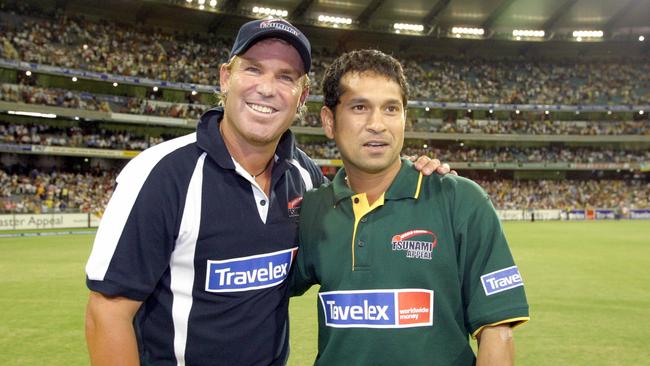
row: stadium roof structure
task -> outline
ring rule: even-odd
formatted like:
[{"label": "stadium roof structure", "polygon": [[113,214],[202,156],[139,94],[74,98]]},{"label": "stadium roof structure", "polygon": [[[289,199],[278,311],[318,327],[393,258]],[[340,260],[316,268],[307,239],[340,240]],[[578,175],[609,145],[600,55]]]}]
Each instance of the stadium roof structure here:
[{"label": "stadium roof structure", "polygon": [[[637,38],[641,34],[650,30],[650,2],[642,0],[446,0],[268,0],[266,6],[287,10],[288,18],[297,22],[318,25],[324,23],[318,19],[321,15],[351,19],[350,28],[364,30],[395,32],[394,23],[418,24],[423,26],[423,35],[448,36],[453,27],[484,28],[486,38],[499,37],[512,37],[512,30],[544,30],[547,38],[572,39],[574,30],[602,30],[607,38]],[[218,10],[239,11],[244,12],[264,6],[263,1],[253,0],[223,0]],[[198,0],[189,3],[185,0],[179,0],[187,5],[198,4]]]},{"label": "stadium roof structure", "polygon": [[644,0],[110,0],[98,1],[70,0],[23,0],[28,3],[71,12],[88,13],[124,21],[189,31],[221,33],[225,35],[233,35],[240,25],[250,19],[280,14],[299,26],[316,45],[322,44],[340,51],[363,47],[372,47],[401,52],[421,52],[425,48],[444,55],[473,54],[488,55],[496,49],[502,55],[545,55],[559,52],[560,56],[647,56],[650,52],[650,1]]}]

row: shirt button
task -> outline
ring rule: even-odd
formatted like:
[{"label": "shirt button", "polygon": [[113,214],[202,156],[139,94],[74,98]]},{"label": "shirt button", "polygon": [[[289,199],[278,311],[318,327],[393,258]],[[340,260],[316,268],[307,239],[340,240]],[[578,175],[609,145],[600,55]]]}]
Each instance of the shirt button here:
[{"label": "shirt button", "polygon": [[359,241],[358,244],[359,247],[364,247],[365,243],[363,241]]},{"label": "shirt button", "polygon": [[359,202],[359,198],[357,197],[356,196],[353,200],[355,204],[358,204]]},{"label": "shirt button", "polygon": [[367,222],[367,218],[365,217],[364,217],[359,221],[363,223]]},{"label": "shirt button", "polygon": [[265,206],[266,205],[266,201],[265,200],[261,200],[260,203],[261,206]]}]

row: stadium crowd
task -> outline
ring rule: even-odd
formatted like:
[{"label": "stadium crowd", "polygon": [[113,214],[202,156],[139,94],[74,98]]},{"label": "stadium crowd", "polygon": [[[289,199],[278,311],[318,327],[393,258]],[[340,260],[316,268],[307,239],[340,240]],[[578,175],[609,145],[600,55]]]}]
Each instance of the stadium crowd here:
[{"label": "stadium crowd", "polygon": [[[0,12],[0,58],[18,60],[62,67],[180,82],[218,85],[218,65],[227,59],[229,41],[213,34],[170,33],[108,21],[95,22],[69,15],[58,14],[53,17],[37,17],[18,8],[17,15],[6,11]],[[402,59],[411,86],[413,99],[460,102],[554,104],[648,104],[650,100],[650,63],[629,60],[609,61],[595,61],[575,60],[555,61],[459,59],[438,59],[422,54]],[[319,90],[320,77],[335,55],[323,49],[315,49],[313,67],[310,77],[314,82],[314,90]]]},{"label": "stadium crowd", "polygon": [[43,88],[24,85],[6,84],[0,85],[0,100],[8,102],[19,102],[29,104],[34,104],[94,111],[110,112],[110,108],[107,102],[98,100],[92,93],[81,93],[68,90],[60,89]]},{"label": "stadium crowd", "polygon": [[0,173],[0,210],[4,213],[39,213],[62,212],[78,212],[102,214],[107,203],[112,193],[116,176],[115,172],[101,172],[81,174],[82,173],[57,172],[45,173],[34,169],[28,174],[22,174],[10,173],[1,168]]},{"label": "stadium crowd", "polygon": [[[407,141],[402,152],[407,155],[424,155],[433,156],[443,161],[454,162],[532,163],[625,163],[636,162],[641,163],[650,161],[650,150],[607,149],[592,147],[561,147],[557,146],[539,147],[495,147],[475,148],[456,144],[442,148],[414,144]],[[142,150],[176,136],[171,134],[160,136],[146,136],[126,130],[114,131],[96,125],[84,126],[61,127],[38,124],[14,124],[0,121],[0,143],[12,144],[61,146],[127,150]],[[333,141],[309,141],[298,144],[310,157],[323,159],[340,159],[340,154]]]},{"label": "stadium crowd", "polygon": [[[0,101],[15,102],[53,106],[95,111],[135,114],[196,120],[211,106],[194,103],[176,103],[142,98],[107,95],[97,95],[92,93],[5,83],[0,85]],[[437,133],[495,134],[572,135],[650,135],[650,125],[645,121],[584,121],[532,120],[516,119],[512,120],[460,119],[453,121],[444,121],[440,119],[422,118],[408,119],[407,130]],[[295,121],[296,126],[320,127],[320,116],[316,113],[308,113]]]},{"label": "stadium crowd", "polygon": [[617,209],[621,208],[634,209],[643,209],[650,208],[650,183],[644,181],[632,180],[564,180],[560,181],[546,180],[510,180],[488,181],[477,181],[488,193],[496,207],[500,209],[565,209],[602,208]]},{"label": "stadium crowd", "polygon": [[[526,181],[508,180],[490,181],[477,181],[488,193],[497,209],[555,209],[610,208],[645,209],[650,208],[650,183],[636,180],[563,180],[559,181],[547,180]],[[82,174],[78,173],[58,172],[47,173],[35,170],[27,174],[12,174],[0,169],[0,210],[5,213],[83,212],[102,213],[112,192],[116,176],[115,172],[101,172]]]},{"label": "stadium crowd", "polygon": [[[650,151],[646,150],[606,149],[594,147],[561,147],[557,146],[539,147],[517,147],[513,146],[476,148],[456,144],[442,148],[438,148],[426,145],[416,145],[407,141],[402,152],[406,155],[425,155],[434,157],[446,162],[482,162],[505,163],[622,163],[637,162],[642,163],[650,160]],[[301,144],[301,148],[309,155],[316,158],[329,159],[340,159],[339,152],[333,141],[321,141]]]},{"label": "stadium crowd", "polygon": [[[53,16],[39,15],[17,1],[17,8],[0,8],[0,59],[23,61],[66,68],[149,78],[158,80],[213,85],[218,85],[218,65],[228,57],[230,40],[211,34],[173,33],[105,20],[95,21],[60,13]],[[650,104],[650,63],[631,60],[588,61],[575,59],[560,61],[509,59],[495,60],[438,58],[421,54],[404,56],[401,60],[412,87],[411,99],[445,102],[560,104]],[[501,209],[650,208],[650,184],[644,181],[630,180],[550,180],[532,181],[501,180],[479,182],[489,193],[496,207]],[[7,213],[35,213],[71,211],[101,213],[110,197],[116,176],[115,172],[76,173],[32,171],[25,175],[0,168],[0,211]],[[443,149],[410,143],[405,146],[405,153],[411,155],[427,154],[449,162],[541,163],[545,162],[598,163],[650,162],[650,151],[588,147],[510,147],[476,148],[457,144]],[[195,119],[209,106],[193,103],[174,103],[151,99],[104,95],[27,85],[1,84],[0,100],[96,111]],[[647,121],[471,120],[446,121],[421,117],[408,120],[407,130],[446,133],[614,135],[650,135]],[[128,130],[118,131],[103,129],[101,125],[62,127],[34,124],[17,125],[0,121],[0,142],[8,144],[27,144],[135,150],[141,150],[175,136],[148,136]],[[313,94],[319,94],[321,74],[337,55],[325,49],[315,48],[312,72]],[[330,159],[341,158],[332,141],[302,143],[302,147],[311,157]],[[296,123],[302,126],[320,126],[319,114],[309,113]]]},{"label": "stadium crowd", "polygon": [[34,145],[80,147],[107,149],[132,150],[142,150],[159,143],[163,141],[163,137],[145,136],[140,135],[127,131],[113,131],[100,128],[87,127],[83,128],[78,126],[68,127],[59,127],[35,124],[13,124],[0,121],[0,142],[10,144]]},{"label": "stadium crowd", "polygon": [[132,97],[125,97],[109,95],[98,95],[86,92],[80,92],[55,88],[46,88],[24,85],[4,83],[0,85],[0,101],[45,105],[58,107],[107,112],[123,113],[189,119],[197,119],[209,106],[193,103],[176,103]]},{"label": "stadium crowd", "polygon": [[542,135],[650,135],[650,128],[647,121],[590,121],[528,120],[523,119],[503,120],[490,119],[490,120],[459,119],[455,121],[446,121],[420,118],[410,123],[410,130],[416,131],[440,133],[497,134],[519,134]]}]

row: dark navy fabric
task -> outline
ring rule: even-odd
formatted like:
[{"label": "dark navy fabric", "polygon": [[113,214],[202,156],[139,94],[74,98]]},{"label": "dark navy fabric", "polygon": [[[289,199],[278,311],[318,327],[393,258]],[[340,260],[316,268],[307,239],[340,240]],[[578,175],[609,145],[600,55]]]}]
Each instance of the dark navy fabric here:
[{"label": "dark navy fabric", "polygon": [[158,161],[145,180],[123,228],[111,228],[122,232],[103,280],[87,279],[89,289],[109,295],[122,296],[144,302],[137,315],[135,322],[142,361],[154,365],[176,365],[172,311],[175,293],[170,286],[172,268],[169,264],[179,237],[190,181],[199,157],[206,153],[202,171],[201,218],[192,262],[180,264],[194,266],[194,275],[183,362],[188,365],[283,365],[288,355],[288,307],[287,282],[266,288],[235,292],[206,292],[207,263],[280,251],[298,246],[297,217],[289,214],[289,202],[304,194],[306,186],[300,171],[291,161],[295,160],[308,172],[315,188],[324,180],[319,168],[297,147],[290,131],[283,135],[276,151],[278,159],[273,167],[271,189],[266,224],[260,218],[250,182],[235,172],[235,166],[220,135],[218,125],[223,115],[223,109],[215,108],[205,113],[198,124],[195,141],[172,151]]}]

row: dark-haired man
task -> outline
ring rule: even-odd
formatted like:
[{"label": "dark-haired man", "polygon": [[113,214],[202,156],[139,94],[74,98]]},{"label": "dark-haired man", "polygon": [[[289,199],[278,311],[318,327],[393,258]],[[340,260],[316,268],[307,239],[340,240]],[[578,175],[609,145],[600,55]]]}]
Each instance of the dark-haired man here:
[{"label": "dark-haired man", "polygon": [[470,180],[450,175],[426,177],[411,168],[411,163],[399,157],[403,145],[408,88],[401,65],[393,58],[374,49],[346,53],[334,61],[327,70],[323,82],[324,105],[321,115],[325,135],[337,142],[344,164],[332,183],[304,195],[300,222],[300,248],[291,278],[294,294],[301,294],[313,284],[320,284],[318,303],[319,338],[316,365],[472,365],[477,361],[468,341],[468,336],[478,337],[478,365],[510,365],[515,361],[511,328],[528,320],[528,307],[520,274],[514,263],[495,211],[484,191]]}]

